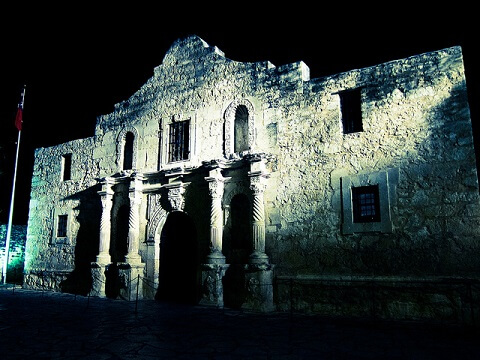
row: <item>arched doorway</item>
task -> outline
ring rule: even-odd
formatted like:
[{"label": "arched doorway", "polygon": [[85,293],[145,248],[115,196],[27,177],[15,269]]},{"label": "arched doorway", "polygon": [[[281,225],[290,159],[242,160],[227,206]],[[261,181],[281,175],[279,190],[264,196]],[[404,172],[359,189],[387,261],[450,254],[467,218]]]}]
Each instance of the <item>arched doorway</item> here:
[{"label": "arched doorway", "polygon": [[160,258],[159,285],[156,297],[159,300],[181,303],[194,304],[198,303],[198,271],[197,248],[196,229],[193,220],[186,213],[179,211],[174,211],[168,215],[162,230],[160,238]]}]

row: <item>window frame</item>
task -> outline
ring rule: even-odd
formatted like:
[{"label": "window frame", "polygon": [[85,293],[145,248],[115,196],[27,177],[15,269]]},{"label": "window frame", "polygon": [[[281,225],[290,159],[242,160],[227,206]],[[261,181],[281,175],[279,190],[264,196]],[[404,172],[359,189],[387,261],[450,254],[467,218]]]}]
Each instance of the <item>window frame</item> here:
[{"label": "window frame", "polygon": [[[341,228],[342,234],[347,235],[357,233],[367,233],[372,232],[389,233],[393,232],[393,225],[391,209],[395,206],[397,197],[396,193],[396,189],[399,179],[399,172],[398,168],[393,168],[384,171],[340,177],[340,195],[341,213],[342,221]],[[352,193],[352,188],[356,187],[371,186],[378,185],[378,206],[380,217],[379,221],[359,222],[354,222],[354,205]]]},{"label": "window frame", "polygon": [[72,153],[67,153],[62,155],[61,176],[61,180],[64,181],[68,181],[72,180],[72,157],[73,157]]},{"label": "window frame", "polygon": [[356,223],[381,222],[379,191],[378,183],[375,185],[358,186],[354,186],[351,188],[352,196],[352,200],[353,222]]},{"label": "window frame", "polygon": [[168,141],[168,162],[171,163],[177,162],[186,161],[190,160],[191,150],[191,146],[190,142],[191,136],[191,119],[185,119],[187,120],[175,121],[169,124]]},{"label": "window frame", "polygon": [[340,104],[340,117],[342,126],[342,130],[344,134],[349,134],[356,133],[364,131],[363,126],[362,101],[362,87],[357,88],[345,90],[338,92]]},{"label": "window frame", "polygon": [[[56,238],[58,239],[67,238],[68,236],[68,214],[59,214],[58,216],[57,214],[56,233]],[[62,230],[61,232],[59,231]]]}]

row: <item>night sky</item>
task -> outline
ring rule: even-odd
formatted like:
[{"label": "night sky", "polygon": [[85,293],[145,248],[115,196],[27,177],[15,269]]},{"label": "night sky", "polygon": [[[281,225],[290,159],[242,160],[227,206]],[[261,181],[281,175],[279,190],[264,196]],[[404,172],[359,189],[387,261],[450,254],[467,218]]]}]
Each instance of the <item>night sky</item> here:
[{"label": "night sky", "polygon": [[192,34],[198,35],[211,46],[217,46],[231,60],[251,62],[268,60],[277,66],[302,60],[310,67],[311,79],[458,45],[462,45],[472,121],[476,143],[480,143],[476,134],[479,118],[477,101],[480,84],[477,51],[478,40],[472,30],[474,26],[470,19],[477,13],[472,6],[455,3],[455,8],[434,10],[404,3],[392,3],[388,9],[331,5],[328,9],[312,9],[306,4],[291,4],[283,9],[273,3],[260,10],[258,4],[231,9],[222,13],[205,5],[197,8],[184,4],[179,10],[147,7],[141,10],[119,6],[101,10],[93,7],[67,8],[50,5],[18,5],[0,11],[1,64],[0,69],[0,170],[4,172],[0,177],[0,223],[7,223],[12,184],[17,135],[14,121],[21,90],[26,83],[24,122],[21,141],[14,219],[13,224],[26,224],[27,220],[34,149],[94,135],[94,127],[97,116],[112,112],[114,104],[127,99],[153,75],[154,67],[160,65],[166,52],[176,39]]}]

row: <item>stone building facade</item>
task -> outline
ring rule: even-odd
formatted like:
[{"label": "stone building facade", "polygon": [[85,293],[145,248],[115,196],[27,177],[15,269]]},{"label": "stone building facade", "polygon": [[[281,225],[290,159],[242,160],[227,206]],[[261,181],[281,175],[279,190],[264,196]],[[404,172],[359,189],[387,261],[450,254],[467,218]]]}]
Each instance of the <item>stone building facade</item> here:
[{"label": "stone building facade", "polygon": [[[158,299],[260,310],[286,309],[356,315],[373,310],[383,316],[418,316],[435,310],[425,310],[425,303],[441,303],[441,314],[462,318],[467,310],[464,294],[453,294],[444,280],[477,279],[479,271],[479,236],[480,208],[476,163],[461,48],[454,47],[311,80],[308,66],[301,61],[276,67],[268,61],[245,63],[228,59],[221,50],[194,35],[175,41],[150,79],[127,100],[115,105],[114,112],[98,117],[94,136],[36,150],[33,174],[25,262],[25,287],[116,297]],[[433,286],[420,294],[418,284]],[[371,298],[372,289],[377,289],[374,302]]]}]

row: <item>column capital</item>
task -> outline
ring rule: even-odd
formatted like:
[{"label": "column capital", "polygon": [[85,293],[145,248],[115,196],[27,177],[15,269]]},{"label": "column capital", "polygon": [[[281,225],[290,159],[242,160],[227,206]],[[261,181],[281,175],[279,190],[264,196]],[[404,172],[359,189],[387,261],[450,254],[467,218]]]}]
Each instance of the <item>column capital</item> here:
[{"label": "column capital", "polygon": [[111,177],[106,177],[100,180],[102,187],[102,189],[101,190],[97,192],[100,196],[112,196],[114,195],[114,191],[113,187],[115,184],[115,179]]},{"label": "column capital", "polygon": [[185,184],[181,182],[176,182],[178,183],[172,183],[165,186],[168,192],[167,194],[168,200],[172,209],[172,211],[183,211],[184,205],[184,199],[183,195],[185,191]]}]

